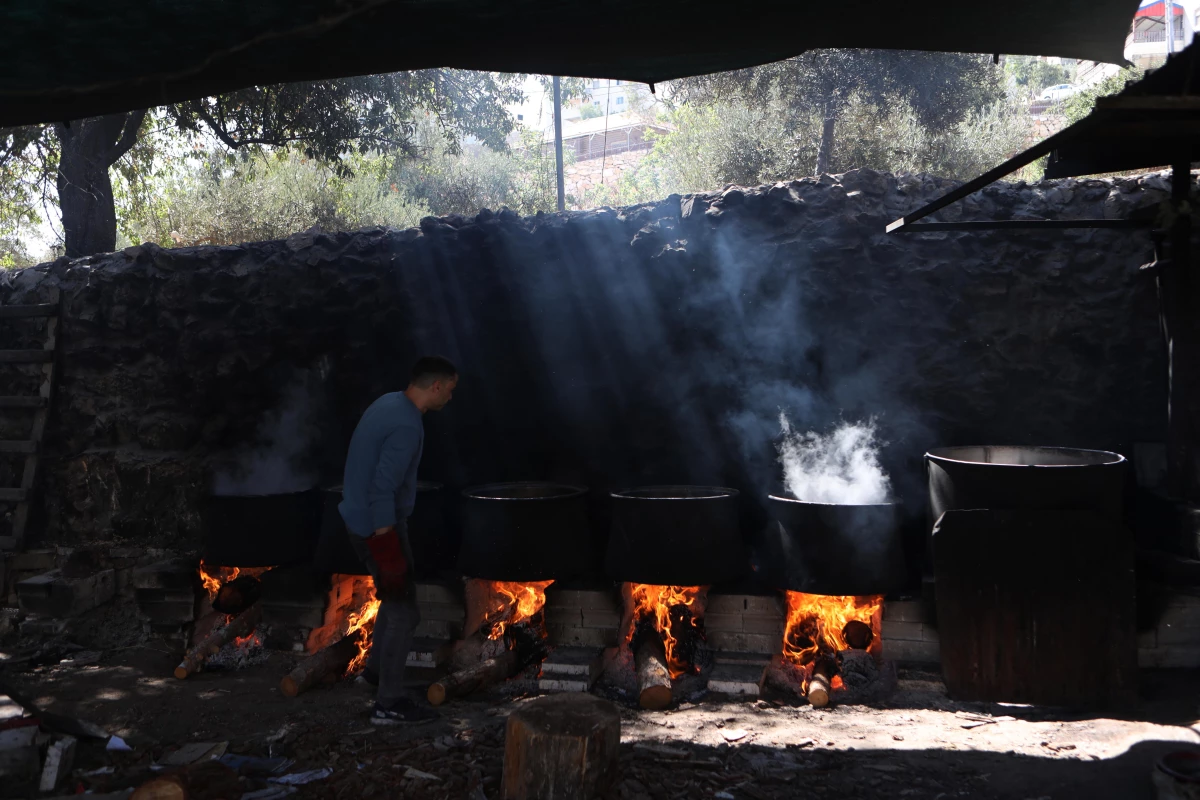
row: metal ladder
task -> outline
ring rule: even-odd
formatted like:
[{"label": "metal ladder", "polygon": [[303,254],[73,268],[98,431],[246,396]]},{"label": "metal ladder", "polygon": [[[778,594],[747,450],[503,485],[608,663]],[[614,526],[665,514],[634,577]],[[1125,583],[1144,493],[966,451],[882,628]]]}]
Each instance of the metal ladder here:
[{"label": "metal ladder", "polygon": [[42,364],[42,382],[36,395],[0,396],[0,409],[30,409],[34,411],[31,432],[28,440],[0,440],[0,454],[16,454],[25,456],[21,483],[18,488],[0,488],[0,503],[16,503],[10,536],[0,536],[0,551],[21,551],[24,541],[39,468],[39,457],[55,383],[55,365],[61,308],[61,297],[57,302],[32,305],[0,305],[0,321],[46,318],[43,350],[0,350],[0,365]]}]

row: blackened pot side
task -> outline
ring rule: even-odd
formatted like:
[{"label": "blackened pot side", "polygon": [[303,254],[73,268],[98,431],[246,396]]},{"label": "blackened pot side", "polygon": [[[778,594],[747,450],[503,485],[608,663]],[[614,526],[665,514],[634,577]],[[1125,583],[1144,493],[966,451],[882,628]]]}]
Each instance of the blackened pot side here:
[{"label": "blackened pot side", "polygon": [[784,496],[770,495],[768,504],[771,517],[764,539],[763,568],[767,582],[779,589],[829,595],[856,595],[883,594],[901,587],[906,579],[906,568],[900,531],[898,506],[892,503],[859,505],[811,503]]},{"label": "blackened pot side", "polygon": [[538,482],[510,482],[471,487],[462,492],[462,542],[458,563],[463,574],[469,577],[502,581],[534,581],[569,578],[586,570],[592,548],[591,535],[588,523],[586,489],[567,485]]},{"label": "blackened pot side", "polygon": [[[430,578],[455,565],[458,544],[451,539],[445,521],[443,484],[418,480],[416,501],[408,523],[408,535],[413,554],[413,576],[418,579]],[[342,485],[322,489],[322,517],[320,538],[313,561],[314,568],[320,572],[364,575],[368,572],[349,543],[348,532],[337,508],[342,499]]]},{"label": "blackened pot side", "polygon": [[605,564],[608,577],[623,581],[657,585],[698,586],[737,580],[746,574],[749,567],[748,556],[739,528],[737,490],[723,487],[689,486],[651,486],[612,492],[612,523]]},{"label": "blackened pot side", "polygon": [[203,530],[203,558],[206,563],[217,566],[251,567],[305,564],[310,563],[317,541],[320,524],[321,504],[319,491],[312,489],[307,491],[264,495],[209,495],[201,504],[200,513]]}]

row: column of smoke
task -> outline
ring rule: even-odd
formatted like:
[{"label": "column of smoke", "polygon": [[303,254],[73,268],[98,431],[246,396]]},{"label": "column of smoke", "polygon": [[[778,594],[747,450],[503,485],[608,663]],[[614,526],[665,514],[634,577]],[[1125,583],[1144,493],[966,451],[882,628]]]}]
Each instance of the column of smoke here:
[{"label": "column of smoke", "polygon": [[293,493],[312,489],[319,477],[309,459],[311,446],[317,433],[317,404],[313,397],[313,375],[303,373],[290,383],[278,408],[265,415],[256,433],[255,447],[238,455],[234,463],[214,475],[213,492],[217,495],[263,495]]},{"label": "column of smoke", "polygon": [[807,502],[848,505],[880,504],[890,502],[891,482],[879,463],[880,444],[877,439],[874,419],[856,423],[843,422],[825,435],[813,431],[803,432],[793,428],[784,412],[780,412],[779,419],[783,435],[778,445],[779,460],[783,467],[785,488],[794,498]]}]

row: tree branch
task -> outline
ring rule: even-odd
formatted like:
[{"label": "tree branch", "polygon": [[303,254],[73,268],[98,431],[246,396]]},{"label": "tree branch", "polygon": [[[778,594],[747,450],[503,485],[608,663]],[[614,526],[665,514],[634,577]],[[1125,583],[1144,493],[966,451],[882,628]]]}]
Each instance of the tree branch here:
[{"label": "tree branch", "polygon": [[130,111],[124,122],[124,126],[119,139],[109,150],[106,155],[107,165],[112,165],[131,149],[137,140],[139,129],[149,109]]}]

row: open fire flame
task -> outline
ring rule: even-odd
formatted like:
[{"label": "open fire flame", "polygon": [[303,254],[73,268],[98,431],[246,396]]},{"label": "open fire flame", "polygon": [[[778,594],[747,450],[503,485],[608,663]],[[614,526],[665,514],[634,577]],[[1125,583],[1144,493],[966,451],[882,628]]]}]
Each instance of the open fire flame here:
[{"label": "open fire flame", "polygon": [[[554,580],[533,582],[478,581],[480,592],[477,596],[482,614],[481,630],[485,632],[487,638],[494,641],[502,639],[508,627],[528,622],[542,611],[546,602],[545,592]],[[545,635],[544,625],[538,625],[541,635]]]},{"label": "open fire flame", "polygon": [[672,680],[690,672],[692,667],[678,652],[679,639],[683,636],[683,631],[673,631],[672,608],[683,606],[691,612],[681,615],[688,626],[695,629],[697,620],[703,613],[701,598],[705,593],[708,587],[667,586],[631,583],[626,585],[629,593],[629,606],[632,610],[632,623],[628,627],[627,642],[631,642],[640,622],[648,618],[662,638],[668,666]]},{"label": "open fire flame", "polygon": [[358,653],[350,662],[344,675],[353,675],[362,670],[370,650],[372,633],[380,602],[375,596],[373,579],[369,576],[334,574],[329,598],[322,626],[313,630],[310,634],[305,647],[306,653],[313,654],[327,646],[361,629],[364,635],[358,645]]},{"label": "open fire flame", "polygon": [[[883,595],[851,596],[819,595],[787,591],[787,616],[782,651],[784,659],[798,666],[810,667],[822,656],[834,656],[839,652],[865,646],[868,652],[877,655],[881,652],[880,627],[883,603]],[[830,682],[834,690],[842,686],[841,677],[835,675]],[[857,634],[853,623],[861,623],[866,629],[859,627]],[[848,630],[854,642],[848,641]]]},{"label": "open fire flame", "polygon": [[207,565],[201,559],[198,569],[200,579],[210,601],[215,599],[222,585],[235,579],[241,575],[247,575],[253,577],[259,577],[273,568],[271,567],[255,567],[245,568]]}]

